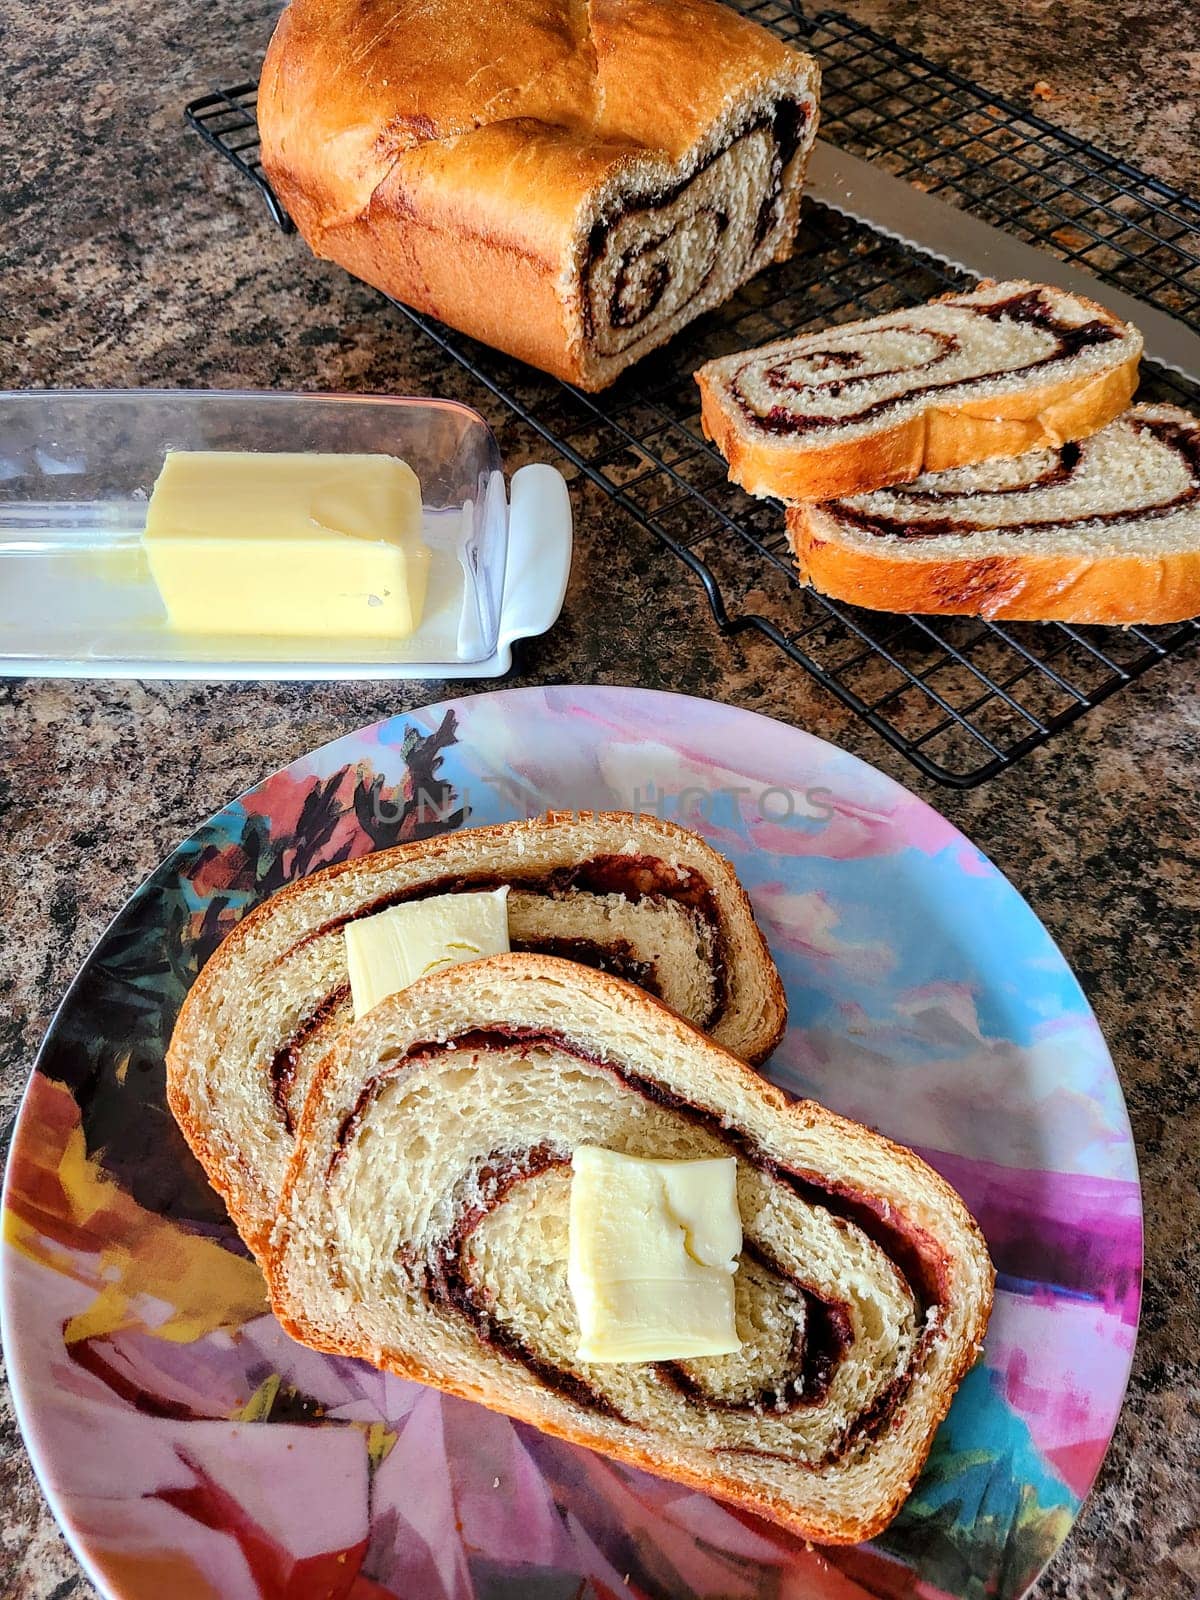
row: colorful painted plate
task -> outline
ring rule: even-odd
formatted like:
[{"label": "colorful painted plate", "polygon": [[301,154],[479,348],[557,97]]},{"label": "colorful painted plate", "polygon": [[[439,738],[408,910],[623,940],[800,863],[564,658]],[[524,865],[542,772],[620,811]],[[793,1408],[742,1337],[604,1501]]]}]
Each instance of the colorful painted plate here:
[{"label": "colorful painted plate", "polygon": [[[79,1557],[103,1589],[131,1600],[210,1596],[545,1600],[632,1596],[851,1600],[856,1597],[1020,1596],[1063,1540],[1104,1454],[1122,1399],[1135,1336],[1141,1273],[1140,1191],[1122,1094],[1094,1018],[1057,948],[1009,883],[937,813],[861,762],[808,735],[725,706],[637,690],[559,688],[488,693],[387,720],[299,760],[220,812],[156,871],[107,931],[68,994],[47,1039],[20,1116],[7,1177],[3,1301],[8,1352],[21,1422],[39,1475]],[[1000,1276],[985,1358],[963,1384],[908,1506],[875,1545],[821,1553],[757,1520],[464,1403],[290,1343],[266,1310],[262,1285],[164,1107],[163,1049],[184,992],[225,932],[256,901],[317,866],[447,826],[533,814],[547,806],[655,808],[696,826],[736,863],[786,981],[793,1025],[770,1065],[771,1077],[912,1144],[957,1186],[984,1227]]]}]

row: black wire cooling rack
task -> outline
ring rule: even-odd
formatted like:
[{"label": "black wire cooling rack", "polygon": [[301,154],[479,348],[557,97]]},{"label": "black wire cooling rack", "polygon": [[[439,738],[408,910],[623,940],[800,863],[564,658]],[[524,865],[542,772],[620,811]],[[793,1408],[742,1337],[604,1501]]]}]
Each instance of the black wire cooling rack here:
[{"label": "black wire cooling rack", "polygon": [[[715,620],[726,633],[758,632],[828,689],[931,778],[960,788],[975,785],[1006,768],[1156,663],[1179,652],[1200,635],[1200,624],[1109,629],[878,614],[826,599],[796,582],[778,505],[752,499],[727,481],[723,462],[702,436],[693,370],[705,359],[804,329],[916,303],[968,281],[951,269],[816,204],[806,201],[796,256],[756,278],[724,307],[702,319],[600,396],[589,396],[534,371],[404,306],[398,309],[680,558],[704,586]],[[805,17],[784,0],[735,0],[738,9],[817,54],[823,69],[822,136],[1188,321],[1200,317],[1200,206],[1162,182],[833,11]],[[291,226],[259,166],[254,83],[248,82],[195,99],[186,109],[191,125],[258,187],[279,227]],[[1141,395],[1196,406],[1200,391],[1147,363]]]}]

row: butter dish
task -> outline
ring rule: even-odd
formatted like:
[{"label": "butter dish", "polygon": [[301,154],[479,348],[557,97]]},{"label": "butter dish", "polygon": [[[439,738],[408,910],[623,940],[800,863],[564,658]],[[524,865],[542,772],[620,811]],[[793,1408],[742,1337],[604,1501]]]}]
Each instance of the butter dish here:
[{"label": "butter dish", "polygon": [[[264,392],[135,390],[0,392],[0,676],[252,679],[499,677],[510,668],[513,641],[543,633],[559,615],[570,567],[572,536],[569,496],[561,474],[545,464],[521,467],[506,488],[498,446],[484,418],[466,406],[441,400]],[[256,560],[240,559],[236,541],[224,541],[201,604],[187,607],[192,626],[172,623],[144,541],[148,505],[169,451],[219,453],[397,458],[413,470],[420,486],[419,540],[428,553],[418,625],[409,633],[358,635],[332,621],[328,632],[298,617],[296,631],[247,631],[245,584],[267,582],[259,548]]]}]

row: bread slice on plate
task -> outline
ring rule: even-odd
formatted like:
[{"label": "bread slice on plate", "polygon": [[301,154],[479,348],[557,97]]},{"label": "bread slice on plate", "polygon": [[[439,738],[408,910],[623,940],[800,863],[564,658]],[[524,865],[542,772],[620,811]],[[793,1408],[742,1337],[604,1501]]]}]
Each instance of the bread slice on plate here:
[{"label": "bread slice on plate", "polygon": [[1142,346],[1140,333],[1091,301],[1049,286],[1011,281],[987,284],[922,305],[812,333],[712,361],[698,371],[704,429],[728,461],[731,478],[753,494],[791,500],[821,500],[911,480],[922,474],[1082,438],[1102,427],[1127,407],[1135,389]]},{"label": "bread slice on plate", "polygon": [[620,813],[551,813],[538,819],[449,833],[335,865],[287,887],[248,915],[230,934],[201,973],[182,1007],[167,1053],[167,1093],[172,1112],[249,1246],[259,1253],[269,1228],[313,1068],[353,1015],[343,930],[349,923],[405,901],[508,884],[508,930],[513,947],[567,956],[632,978],[744,1059],[759,1062],[775,1047],[786,1025],[786,1003],[779,977],[734,869],[695,833],[654,817]]},{"label": "bread slice on plate", "polygon": [[[907,1496],[960,1380],[980,1353],[995,1277],[984,1241],[958,1195],[914,1154],[812,1102],[791,1103],[737,1059],[629,983],[549,957],[514,953],[442,971],[385,1001],[337,1040],[318,1068],[283,1191],[266,1268],[274,1306],[284,1328],[303,1342],[460,1394],[570,1440],[727,1499],[820,1541],[854,1542],[879,1532]],[[683,1361],[589,1362],[578,1359],[580,1328],[567,1275],[573,1153],[582,1145],[664,1160],[734,1157],[743,1241],[733,1285],[740,1350]]]},{"label": "bread slice on plate", "polygon": [[1200,420],[1173,406],[1138,405],[1085,441],[919,478],[912,484],[815,505],[793,505],[786,512],[789,535],[801,576],[821,592],[869,608],[918,613],[970,613],[995,618],[1123,625],[1167,623],[1200,615]]},{"label": "bread slice on plate", "polygon": [[599,389],[794,247],[804,173],[816,132],[819,71],[814,60],[731,7],[708,0],[522,0],[484,5],[448,0],[292,0],[282,14],[264,62],[257,103],[264,169],[310,248],[401,301],[587,390]]}]

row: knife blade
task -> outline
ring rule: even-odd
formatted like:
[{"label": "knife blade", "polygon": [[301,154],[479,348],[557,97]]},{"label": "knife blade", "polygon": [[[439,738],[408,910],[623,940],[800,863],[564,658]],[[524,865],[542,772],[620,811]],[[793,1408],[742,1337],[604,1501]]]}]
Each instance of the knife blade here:
[{"label": "knife blade", "polygon": [[913,248],[983,279],[1024,279],[1048,283],[1100,302],[1122,319],[1132,323],[1143,333],[1146,357],[1200,385],[1200,335],[1182,321],[1098,279],[1085,270],[1022,241],[850,153],[819,139],[814,146],[805,185],[806,196]]}]

